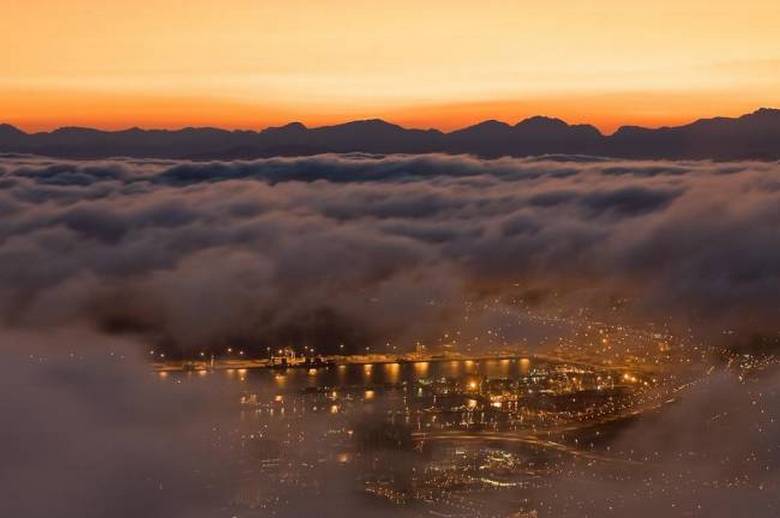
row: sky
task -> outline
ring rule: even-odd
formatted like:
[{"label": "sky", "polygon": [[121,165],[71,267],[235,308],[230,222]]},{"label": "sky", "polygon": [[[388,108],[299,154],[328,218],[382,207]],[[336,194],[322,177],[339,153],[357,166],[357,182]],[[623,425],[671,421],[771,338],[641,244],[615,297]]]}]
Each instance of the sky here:
[{"label": "sky", "polygon": [[256,129],[297,120],[313,126],[378,116],[407,126],[452,129],[490,118],[513,122],[538,113],[573,122],[591,122],[607,133],[623,124],[662,125],[683,123],[704,116],[743,114],[761,106],[780,106],[780,3],[772,0],[686,0],[645,2],[599,1],[480,1],[445,0],[376,2],[355,0],[258,1],[148,0],[106,2],[95,0],[32,0],[25,2],[3,1],[0,44],[5,51],[0,63],[0,119],[28,130],[44,130],[66,125],[83,125],[114,129],[134,126],[171,128],[198,125]]}]

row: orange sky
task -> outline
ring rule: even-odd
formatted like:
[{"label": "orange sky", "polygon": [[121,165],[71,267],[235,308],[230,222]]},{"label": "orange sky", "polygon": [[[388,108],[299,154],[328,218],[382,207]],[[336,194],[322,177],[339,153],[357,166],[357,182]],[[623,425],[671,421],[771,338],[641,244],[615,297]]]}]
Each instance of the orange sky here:
[{"label": "orange sky", "polygon": [[313,125],[379,116],[405,125],[451,129],[489,118],[513,122],[533,114],[557,116],[572,122],[593,122],[607,132],[624,123],[652,125],[675,124],[704,116],[741,114],[762,106],[780,106],[780,1],[662,0],[641,3],[612,0],[571,1],[427,0],[362,1],[358,0],[164,0],[31,0],[4,4],[0,21],[0,119],[32,131],[66,125],[84,125],[108,128],[201,125],[256,128],[297,120]]}]

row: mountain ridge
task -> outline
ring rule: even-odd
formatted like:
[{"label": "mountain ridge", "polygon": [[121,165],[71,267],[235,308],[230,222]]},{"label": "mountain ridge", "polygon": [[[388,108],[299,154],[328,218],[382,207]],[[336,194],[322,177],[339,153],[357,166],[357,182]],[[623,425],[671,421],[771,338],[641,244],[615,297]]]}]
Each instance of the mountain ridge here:
[{"label": "mountain ridge", "polygon": [[365,119],[311,128],[299,122],[256,130],[232,130],[213,127],[187,127],[179,129],[144,129],[136,127],[108,131],[84,127],[68,126],[45,132],[28,133],[9,124],[0,124],[0,152],[33,154],[66,158],[101,158],[124,156],[140,158],[245,159],[262,157],[354,152],[381,153],[428,153],[471,154],[488,157],[557,154],[593,155],[643,159],[780,159],[780,109],[761,108],[737,117],[716,117],[699,119],[683,125],[654,128],[627,125],[608,135],[589,124],[570,124],[556,117],[532,116],[513,124],[495,120],[488,120],[448,132],[433,129],[406,128],[381,119]]}]

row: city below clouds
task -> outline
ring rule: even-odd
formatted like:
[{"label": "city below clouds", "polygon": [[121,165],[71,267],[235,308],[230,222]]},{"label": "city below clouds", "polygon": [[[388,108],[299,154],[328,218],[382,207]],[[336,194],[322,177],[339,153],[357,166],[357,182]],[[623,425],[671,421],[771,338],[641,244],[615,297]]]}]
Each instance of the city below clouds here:
[{"label": "city below clouds", "polygon": [[[487,159],[466,156],[353,154],[222,162],[128,159],[79,161],[8,155],[0,163],[0,309],[3,319],[2,409],[9,424],[0,434],[5,447],[0,508],[8,516],[204,516],[264,516],[260,502],[276,502],[280,516],[415,515],[416,506],[388,509],[357,491],[369,486],[342,451],[318,438],[375,428],[395,434],[371,403],[375,392],[398,390],[386,385],[322,387],[310,389],[318,369],[301,372],[308,389],[294,390],[295,372],[256,372],[249,386],[245,369],[190,373],[169,384],[167,371],[154,376],[145,358],[151,346],[176,358],[240,343],[249,354],[265,354],[266,346],[310,344],[324,354],[361,352],[365,344],[397,343],[405,350],[453,332],[482,352],[521,343],[532,355],[572,329],[537,329],[523,314],[548,314],[655,329],[665,336],[686,336],[680,352],[689,359],[691,343],[705,343],[705,357],[725,344],[749,365],[755,336],[776,337],[780,283],[780,166],[777,162],[627,161],[577,156]],[[685,387],[681,401],[663,412],[607,428],[605,453],[617,459],[579,464],[556,456],[557,442],[547,453],[501,453],[544,473],[488,504],[499,515],[530,507],[541,516],[638,515],[774,516],[777,509],[777,375],[771,374],[746,381],[736,371],[720,368],[714,375],[673,388],[670,401]],[[355,455],[379,455],[382,477],[404,477],[414,463],[435,461],[396,446],[365,452],[358,444]],[[298,481],[263,479],[263,467],[277,455]],[[273,441],[275,419],[295,424],[295,442]],[[663,365],[658,374],[679,385],[693,366]],[[340,428],[330,424],[346,405],[364,404]],[[324,415],[297,405],[330,393]],[[237,400],[258,405],[251,414],[237,411]],[[497,446],[462,450],[495,457]],[[371,365],[358,367],[364,383],[371,383]],[[353,389],[368,400],[335,398]],[[561,470],[544,471],[549,462],[561,463]],[[288,399],[294,421],[284,419]],[[625,345],[639,355],[633,336]],[[419,380],[415,395],[431,382]]]}]

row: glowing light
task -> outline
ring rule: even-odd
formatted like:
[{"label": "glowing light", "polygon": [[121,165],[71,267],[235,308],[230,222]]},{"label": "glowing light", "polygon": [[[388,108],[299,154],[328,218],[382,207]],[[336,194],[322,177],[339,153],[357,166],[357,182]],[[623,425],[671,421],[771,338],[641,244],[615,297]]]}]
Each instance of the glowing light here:
[{"label": "glowing light", "polygon": [[427,376],[429,368],[429,363],[427,362],[416,362],[414,365],[416,374],[420,377],[424,377]]},{"label": "glowing light", "polygon": [[529,372],[530,368],[530,360],[527,358],[522,358],[520,361],[520,369],[523,374],[527,374]]},{"label": "glowing light", "polygon": [[391,383],[398,383],[400,376],[400,364],[396,363],[385,364],[385,370],[387,374],[388,380]]}]

